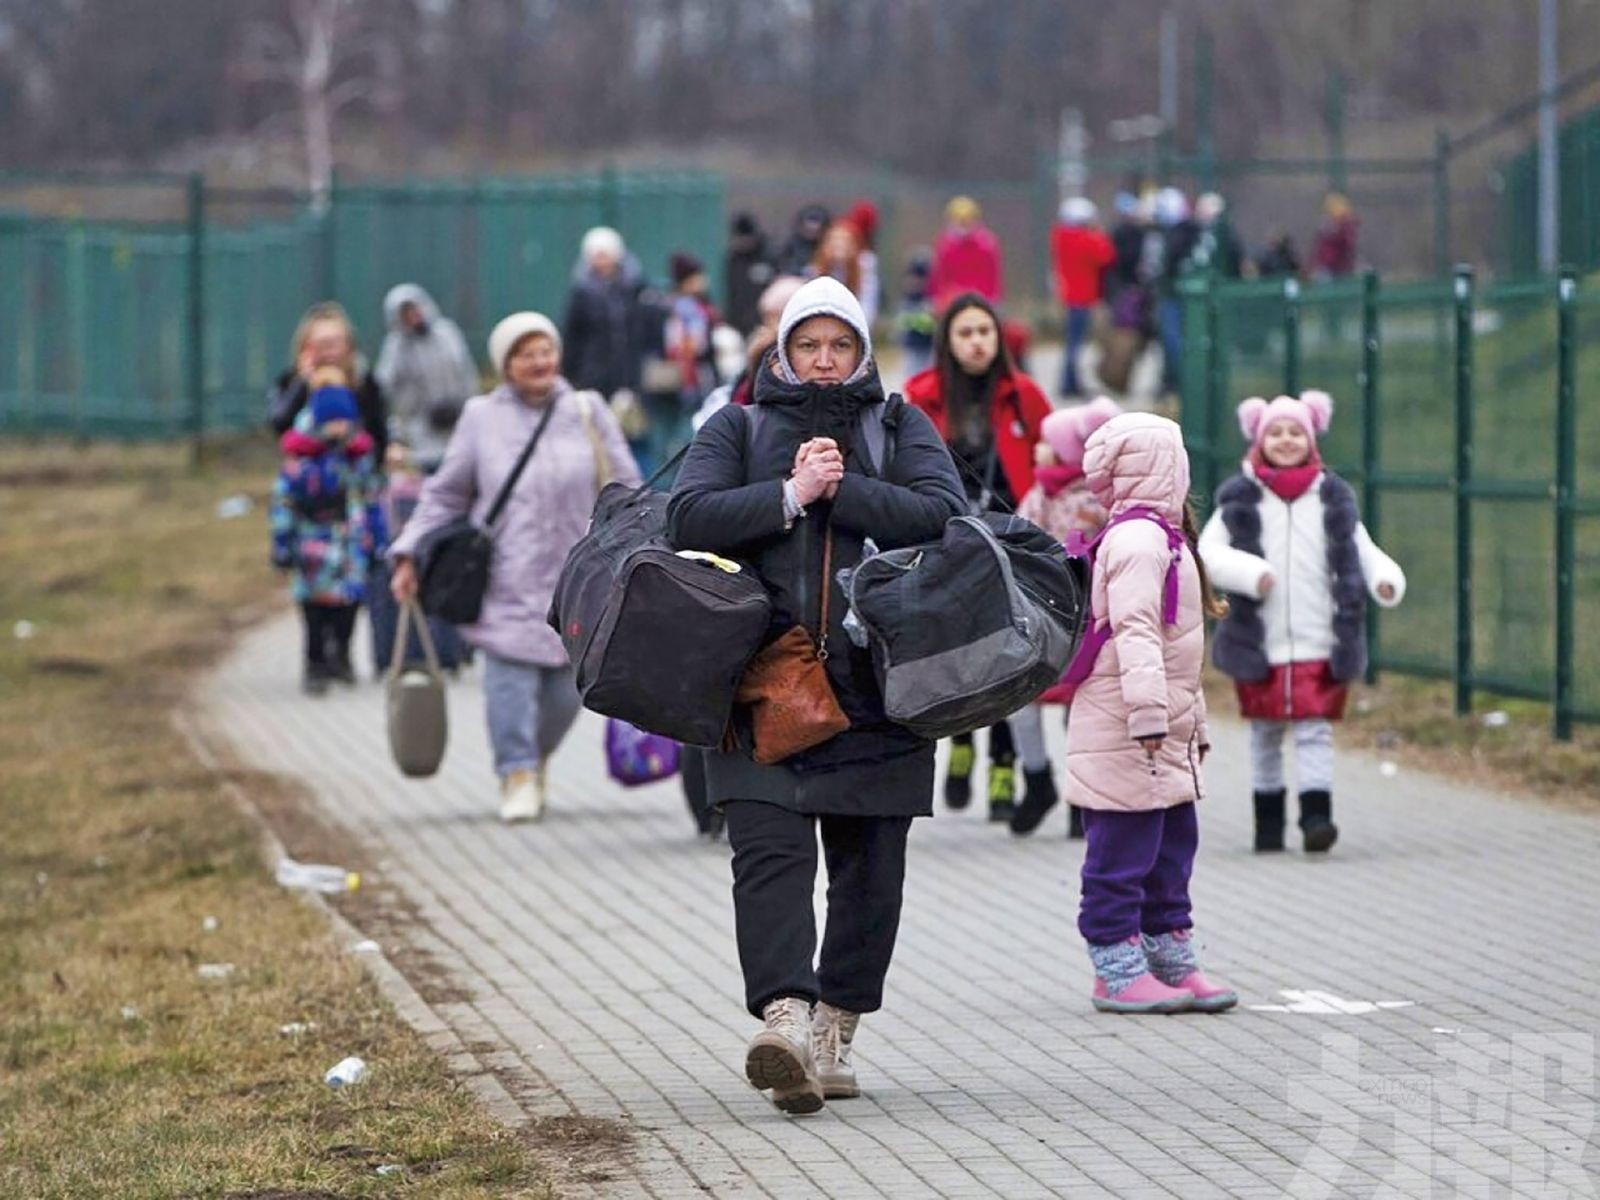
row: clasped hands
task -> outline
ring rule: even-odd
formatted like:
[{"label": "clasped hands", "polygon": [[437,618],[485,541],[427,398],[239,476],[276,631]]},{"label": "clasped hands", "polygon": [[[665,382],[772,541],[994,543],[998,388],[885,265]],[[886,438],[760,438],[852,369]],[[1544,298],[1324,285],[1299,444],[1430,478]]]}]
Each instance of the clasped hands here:
[{"label": "clasped hands", "polygon": [[818,437],[802,443],[797,450],[791,478],[796,498],[803,508],[819,499],[833,500],[845,473],[843,454],[834,438]]}]

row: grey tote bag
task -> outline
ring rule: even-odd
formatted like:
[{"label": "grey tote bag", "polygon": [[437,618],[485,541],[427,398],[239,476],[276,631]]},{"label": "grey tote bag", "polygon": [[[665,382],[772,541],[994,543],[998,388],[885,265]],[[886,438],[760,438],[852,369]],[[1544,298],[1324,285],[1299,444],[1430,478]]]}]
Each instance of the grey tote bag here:
[{"label": "grey tote bag", "polygon": [[[387,730],[392,757],[404,776],[423,779],[437,773],[447,745],[448,725],[445,683],[427,622],[415,598],[403,603],[397,623],[396,639],[386,684]],[[425,664],[404,664],[408,629],[414,620],[425,655]]]}]

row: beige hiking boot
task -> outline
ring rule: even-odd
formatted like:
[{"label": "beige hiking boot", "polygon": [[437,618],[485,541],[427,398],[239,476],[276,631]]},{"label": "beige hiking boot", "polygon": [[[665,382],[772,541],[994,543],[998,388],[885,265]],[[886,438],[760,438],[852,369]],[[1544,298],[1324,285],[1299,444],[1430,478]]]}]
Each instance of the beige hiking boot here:
[{"label": "beige hiking boot", "polygon": [[825,1094],[815,1069],[810,1005],[802,998],[786,997],[770,1001],[763,1010],[765,1028],[752,1039],[747,1050],[746,1073],[751,1085],[762,1090],[771,1089],[773,1104],[782,1111],[794,1115],[815,1113],[823,1108]]},{"label": "beige hiking boot", "polygon": [[858,1097],[860,1092],[851,1058],[852,1041],[860,1020],[860,1015],[820,1001],[815,1007],[813,1019],[813,1034],[817,1073],[827,1100]]},{"label": "beige hiking boot", "polygon": [[538,820],[542,816],[545,803],[545,790],[542,777],[533,770],[514,770],[502,780],[503,802],[500,811],[501,820],[508,823]]}]

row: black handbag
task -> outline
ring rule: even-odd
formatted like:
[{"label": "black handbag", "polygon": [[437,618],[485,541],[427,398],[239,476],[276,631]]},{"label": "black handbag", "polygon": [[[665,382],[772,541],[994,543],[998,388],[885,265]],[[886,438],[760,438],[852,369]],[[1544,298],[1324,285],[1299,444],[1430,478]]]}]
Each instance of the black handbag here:
[{"label": "black handbag", "polygon": [[479,618],[487,590],[493,553],[493,530],[552,416],[558,401],[551,399],[512,470],[500,488],[481,525],[464,516],[425,534],[418,542],[414,556],[418,574],[420,603],[426,613],[457,625],[474,624]]}]

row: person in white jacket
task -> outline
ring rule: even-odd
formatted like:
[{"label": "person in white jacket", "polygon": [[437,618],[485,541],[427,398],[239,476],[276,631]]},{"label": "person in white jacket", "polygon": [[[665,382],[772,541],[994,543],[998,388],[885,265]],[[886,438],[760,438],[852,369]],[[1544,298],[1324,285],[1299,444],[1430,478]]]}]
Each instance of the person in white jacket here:
[{"label": "person in white jacket", "polygon": [[1312,854],[1329,850],[1339,835],[1332,818],[1332,723],[1343,716],[1349,683],[1367,670],[1365,619],[1368,596],[1388,608],[1400,604],[1407,586],[1403,570],[1377,547],[1359,519],[1354,490],[1321,462],[1316,439],[1329,428],[1333,401],[1325,392],[1309,391],[1299,397],[1247,398],[1237,412],[1250,449],[1239,473],[1218,488],[1213,512],[1199,540],[1198,550],[1216,587],[1230,594],[1231,608],[1213,640],[1213,662],[1235,681],[1243,717],[1250,719],[1256,851],[1283,850],[1286,795],[1282,742],[1293,729],[1303,848]]}]

